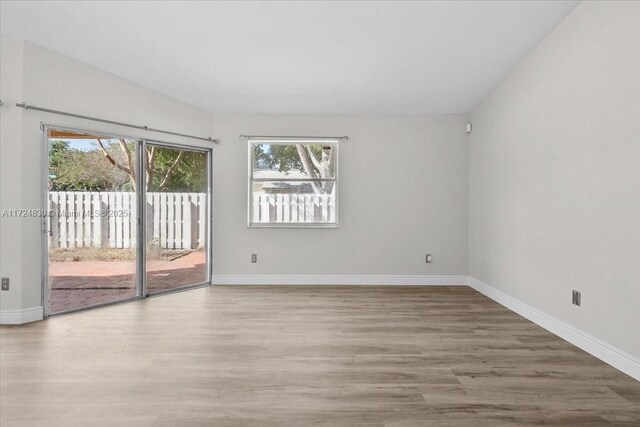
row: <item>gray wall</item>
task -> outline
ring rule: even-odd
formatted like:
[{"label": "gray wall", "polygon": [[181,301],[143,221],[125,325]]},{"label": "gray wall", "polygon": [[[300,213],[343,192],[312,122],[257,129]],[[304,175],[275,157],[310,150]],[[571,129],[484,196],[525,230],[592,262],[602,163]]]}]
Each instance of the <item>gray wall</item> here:
[{"label": "gray wall", "polygon": [[[42,122],[140,137],[166,138],[161,135],[105,124],[33,111],[25,111],[14,106],[16,102],[25,101],[37,105],[125,122],[147,125],[151,127],[211,135],[213,117],[210,113],[135,84],[103,71],[25,41],[2,36],[0,53],[1,57],[0,95],[5,104],[0,110],[0,209],[41,209],[41,192],[43,144],[40,128]],[[0,309],[7,310],[37,307],[41,305],[41,221],[37,218],[4,218],[0,219],[0,276],[11,278],[11,291],[0,293]],[[176,137],[172,141],[193,143]]]},{"label": "gray wall", "polygon": [[[406,116],[324,115],[216,115],[215,134],[224,141],[216,150],[214,159],[215,179],[215,254],[214,273],[219,275],[467,275],[467,135],[465,131],[466,115]],[[238,140],[241,133],[263,135],[302,135],[349,136],[349,141],[341,143],[339,155],[339,229],[247,229],[247,142]],[[433,253],[434,264],[425,264],[424,257],[427,252]],[[258,253],[258,264],[250,264],[250,253]]]},{"label": "gray wall", "polygon": [[[5,104],[0,109],[0,212],[4,209],[16,209],[22,207],[21,200],[22,194],[15,184],[20,178],[23,167],[23,157],[21,140],[22,124],[22,111],[16,108],[10,108],[10,103],[22,98],[23,78],[23,43],[19,40],[2,37],[0,41],[0,97]],[[0,309],[19,309],[23,307],[22,300],[22,289],[20,283],[20,278],[23,269],[21,252],[23,247],[21,235],[21,228],[17,223],[23,221],[0,217],[0,273],[2,277],[9,277],[12,281],[12,287],[10,291],[0,292]],[[32,164],[31,169],[37,168],[39,164]],[[40,306],[39,302],[26,307]]]},{"label": "gray wall", "polygon": [[[469,143],[470,214],[469,269],[470,276],[606,342],[640,357],[640,189],[640,2],[583,2],[522,62],[493,91],[472,115],[473,129]],[[571,289],[583,291],[582,308],[571,305]]]},{"label": "gray wall", "polygon": [[[424,116],[336,116],[258,115],[216,116],[113,75],[25,41],[2,36],[0,94],[6,105],[1,108],[0,163],[0,209],[37,209],[41,207],[42,151],[41,122],[139,137],[157,138],[187,144],[208,145],[204,143],[83,120],[16,108],[14,104],[23,100],[41,106],[171,130],[219,137],[223,142],[214,149],[215,210],[214,273],[228,275],[467,275],[467,150],[466,117],[462,115]],[[350,141],[340,148],[340,228],[331,230],[246,229],[247,165],[247,147],[238,138],[239,133],[323,135],[349,135]],[[40,220],[35,218],[0,218],[0,275],[12,279],[11,291],[0,293],[0,309],[5,310],[36,307],[41,305]],[[434,264],[423,263],[426,251],[434,253]],[[249,263],[249,254],[258,252],[259,264]]]}]

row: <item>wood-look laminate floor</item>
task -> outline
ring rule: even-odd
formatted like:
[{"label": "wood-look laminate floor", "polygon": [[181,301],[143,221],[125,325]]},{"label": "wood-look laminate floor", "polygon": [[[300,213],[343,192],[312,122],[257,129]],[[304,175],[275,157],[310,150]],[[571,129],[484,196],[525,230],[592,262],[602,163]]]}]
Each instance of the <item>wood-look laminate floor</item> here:
[{"label": "wood-look laminate floor", "polygon": [[0,426],[139,426],[206,425],[219,426],[270,425],[473,426],[538,425],[574,426],[640,425],[640,383],[467,287],[232,287],[216,286],[63,316],[23,326],[0,328]]}]

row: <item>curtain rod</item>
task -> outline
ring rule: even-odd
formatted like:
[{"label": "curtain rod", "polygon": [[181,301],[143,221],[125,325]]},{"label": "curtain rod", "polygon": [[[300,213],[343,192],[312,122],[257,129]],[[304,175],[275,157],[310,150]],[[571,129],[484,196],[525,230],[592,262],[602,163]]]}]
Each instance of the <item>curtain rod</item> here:
[{"label": "curtain rod", "polygon": [[67,112],[45,108],[32,105],[23,102],[21,103],[17,103],[16,106],[28,110],[34,110],[39,111],[72,117],[99,122],[132,128],[149,131],[188,138],[207,141],[216,144],[220,143],[218,139],[214,139],[210,137],[203,137],[163,130],[151,128],[147,126],[142,126],[121,122],[104,119]]},{"label": "curtain rod", "polygon": [[260,139],[293,140],[332,140],[347,141],[349,136],[326,137],[308,136],[267,136],[251,135],[247,135],[241,134],[239,139]]}]

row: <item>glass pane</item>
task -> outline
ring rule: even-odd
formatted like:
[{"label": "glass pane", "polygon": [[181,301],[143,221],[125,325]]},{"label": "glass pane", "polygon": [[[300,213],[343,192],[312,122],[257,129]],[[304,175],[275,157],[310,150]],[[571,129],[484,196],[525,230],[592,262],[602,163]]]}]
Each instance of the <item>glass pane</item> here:
[{"label": "glass pane", "polygon": [[288,224],[301,224],[308,223],[331,224],[336,222],[335,181],[312,182],[308,181],[252,181],[251,224],[269,223]]},{"label": "glass pane", "polygon": [[153,293],[210,281],[207,277],[207,256],[208,180],[207,153],[177,149],[147,144],[147,177],[146,208],[147,230],[146,257],[147,291]]},{"label": "glass pane", "polygon": [[336,143],[318,144],[283,144],[253,143],[253,178],[276,179],[307,178],[335,178],[336,150]]},{"label": "glass pane", "polygon": [[49,203],[48,274],[48,286],[49,310],[52,314],[135,297],[137,293],[136,266],[137,216],[136,177],[136,141],[50,129],[48,135],[48,199]]}]

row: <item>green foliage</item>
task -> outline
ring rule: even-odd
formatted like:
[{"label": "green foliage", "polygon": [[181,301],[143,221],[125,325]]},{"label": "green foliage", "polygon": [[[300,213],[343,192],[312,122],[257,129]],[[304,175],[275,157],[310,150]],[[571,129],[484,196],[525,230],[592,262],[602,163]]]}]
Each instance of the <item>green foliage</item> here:
[{"label": "green foliage", "polygon": [[[293,170],[305,173],[305,169],[299,154],[296,144],[254,144],[254,158],[256,163],[255,167],[259,169],[271,169],[286,173]],[[305,150],[311,151],[316,158],[321,159],[323,146],[319,144],[303,145]],[[311,164],[311,169],[317,176],[318,170]]]},{"label": "green foliage", "polygon": [[[125,173],[117,169],[106,160],[104,156],[98,149],[86,150],[71,148],[70,143],[64,140],[55,140],[50,143],[49,165],[50,179],[53,184],[52,191],[113,191],[117,190],[130,191],[131,187],[129,176]],[[117,157],[118,151],[114,144],[108,144],[106,148]]]},{"label": "green foliage", "polygon": [[62,140],[54,140],[50,142],[49,153],[49,164],[52,169],[58,168],[66,151],[70,150],[69,149],[69,142]]},{"label": "green foliage", "polygon": [[[125,147],[131,157],[134,169],[131,175],[126,170],[129,166],[126,153],[118,140],[104,139],[102,143],[108,155],[120,168],[110,162],[105,154],[96,143],[89,149],[74,148],[70,140],[50,140],[49,165],[50,179],[53,185],[52,191],[133,191],[136,187],[136,153],[134,141],[125,140]],[[207,188],[207,175],[206,154],[199,152],[184,151],[161,147],[154,147],[153,152],[152,177],[146,191],[181,192],[204,192]],[[180,159],[175,163],[179,155]]]},{"label": "green foliage", "polygon": [[153,168],[154,172],[152,181],[148,186],[148,191],[179,192],[205,192],[207,188],[207,175],[206,154],[201,152],[183,151],[178,162],[163,186],[161,186],[171,166],[175,163],[180,151],[172,148],[156,147],[154,155]]},{"label": "green foliage", "polygon": [[[254,165],[255,170],[265,170],[277,171],[284,174],[280,178],[286,180],[286,176],[293,170],[301,172],[308,178],[333,178],[335,173],[335,150],[331,144],[277,144],[261,143],[253,145]],[[310,181],[308,183],[297,185],[299,191],[303,191],[303,187],[309,187],[317,194],[329,194],[333,192],[334,185],[332,181]],[[288,191],[291,186],[284,181],[279,181],[271,185],[266,191],[274,192],[274,187],[279,192]]]}]

